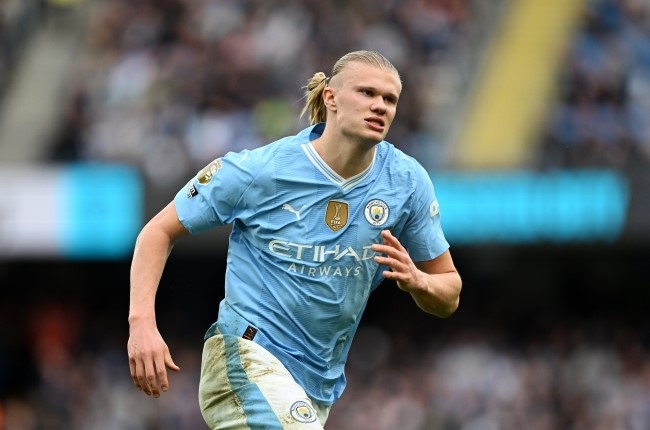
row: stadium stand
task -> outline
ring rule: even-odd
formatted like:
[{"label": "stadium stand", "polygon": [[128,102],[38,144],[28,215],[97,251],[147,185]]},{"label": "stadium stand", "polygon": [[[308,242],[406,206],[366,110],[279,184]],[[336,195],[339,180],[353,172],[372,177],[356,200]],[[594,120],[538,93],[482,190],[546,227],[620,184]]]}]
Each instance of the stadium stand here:
[{"label": "stadium stand", "polygon": [[94,8],[89,21],[83,58],[75,67],[66,109],[68,118],[55,141],[52,157],[57,160],[88,160],[125,161],[141,166],[152,187],[174,186],[217,156],[231,150],[254,147],[295,130],[302,103],[300,87],[315,70],[326,70],[341,51],[359,47],[381,50],[399,67],[405,83],[399,115],[391,132],[391,141],[424,160],[431,167],[444,164],[449,156],[444,133],[450,132],[480,56],[481,48],[490,38],[490,23],[500,8],[466,0],[338,3],[318,2],[186,2],[170,1],[159,2],[104,1]]},{"label": "stadium stand", "polygon": [[[382,49],[404,73],[405,95],[390,140],[434,170],[452,164],[455,150],[450,143],[460,132],[479,70],[487,64],[487,50],[509,1],[453,0],[268,1],[96,0],[78,18],[85,31],[77,62],[70,64],[57,107],[48,113],[61,124],[37,155],[50,162],[123,161],[141,168],[150,192],[168,197],[183,179],[223,152],[258,145],[296,128],[301,95],[296,85],[352,47]],[[640,250],[611,252],[612,248],[457,248],[454,252],[467,289],[457,315],[441,321],[416,312],[410,299],[390,288],[380,288],[368,309],[349,359],[347,391],[331,415],[327,430],[436,430],[549,429],[601,430],[650,428],[650,325],[644,308],[650,297],[639,285],[650,277],[647,246]],[[173,259],[159,293],[160,326],[182,371],[171,376],[172,390],[156,400],[146,398],[131,385],[126,354],[128,264],[124,262],[89,262],[72,266],[62,261],[1,263],[0,340],[0,429],[90,429],[169,430],[205,428],[196,403],[201,336],[212,320],[220,294],[222,267],[194,265],[194,282],[183,276],[192,261]],[[650,5],[639,0],[590,0],[560,67],[559,98],[551,104],[531,163],[538,169],[609,167],[623,171],[650,161],[647,127]],[[1,38],[0,103],[28,38],[24,26],[5,21]],[[29,21],[46,25],[44,12],[34,8],[37,2],[14,1],[0,5],[31,5]],[[387,322],[386,308],[397,309]],[[399,329],[388,323],[400,319]]]},{"label": "stadium stand", "polygon": [[636,165],[647,166],[650,156],[648,121],[648,91],[650,80],[650,43],[649,28],[650,7],[646,2],[614,0],[601,0],[589,2],[566,56],[559,81],[559,97],[552,106],[544,130],[540,137],[539,165],[543,167],[594,167],[601,166],[619,169],[632,168]]},{"label": "stadium stand", "polygon": [[0,159],[4,162],[32,162],[45,159],[52,142],[51,136],[57,131],[60,120],[61,104],[65,102],[63,90],[81,35],[81,4],[59,5],[52,1],[29,1],[2,2],[6,31],[0,32],[0,99],[2,110],[0,118]]},{"label": "stadium stand", "polygon": [[26,42],[36,25],[38,13],[38,1],[8,1],[3,2],[0,6],[0,97],[4,95],[10,84],[10,80],[13,70],[20,59],[20,55],[24,47]]}]

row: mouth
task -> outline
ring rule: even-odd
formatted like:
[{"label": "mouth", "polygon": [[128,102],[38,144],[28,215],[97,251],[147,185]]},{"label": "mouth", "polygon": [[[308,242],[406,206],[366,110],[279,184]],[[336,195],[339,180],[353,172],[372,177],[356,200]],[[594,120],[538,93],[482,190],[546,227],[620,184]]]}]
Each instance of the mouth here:
[{"label": "mouth", "polygon": [[383,131],[385,126],[385,123],[383,119],[376,117],[365,118],[366,123],[373,129],[377,131]]}]

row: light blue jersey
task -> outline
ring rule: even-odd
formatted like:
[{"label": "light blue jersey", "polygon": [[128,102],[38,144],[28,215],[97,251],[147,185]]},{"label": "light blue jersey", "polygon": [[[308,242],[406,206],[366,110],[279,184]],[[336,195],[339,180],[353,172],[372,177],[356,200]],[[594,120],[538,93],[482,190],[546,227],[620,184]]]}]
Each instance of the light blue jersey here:
[{"label": "light blue jersey", "polygon": [[371,244],[382,242],[380,231],[388,228],[408,250],[413,261],[431,260],[446,251],[449,246],[443,235],[433,186],[427,173],[415,160],[384,141],[376,145],[375,159],[365,171],[345,180],[327,166],[309,142],[321,136],[325,124],[317,124],[299,133],[254,150],[228,154],[207,166],[177,194],[174,200],[181,223],[193,234],[224,224],[233,224],[229,246],[224,299],[221,303],[216,326],[221,333],[252,339],[280,360],[312,399],[329,406],[340,397],[345,386],[344,366],[353,337],[370,294],[383,279],[382,272],[388,268],[374,262]]}]

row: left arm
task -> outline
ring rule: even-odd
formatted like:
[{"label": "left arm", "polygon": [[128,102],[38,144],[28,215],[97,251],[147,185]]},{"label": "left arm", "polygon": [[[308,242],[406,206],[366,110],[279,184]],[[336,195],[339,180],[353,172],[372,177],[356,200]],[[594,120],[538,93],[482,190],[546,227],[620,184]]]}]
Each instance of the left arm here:
[{"label": "left arm", "polygon": [[383,244],[376,244],[372,246],[373,251],[383,254],[374,257],[375,262],[389,266],[391,270],[383,271],[384,278],[396,281],[399,288],[410,293],[418,306],[426,312],[442,318],[450,316],[458,307],[462,282],[460,276],[455,267],[449,249],[435,259],[414,263],[407,251],[395,237],[387,230],[382,231]]}]

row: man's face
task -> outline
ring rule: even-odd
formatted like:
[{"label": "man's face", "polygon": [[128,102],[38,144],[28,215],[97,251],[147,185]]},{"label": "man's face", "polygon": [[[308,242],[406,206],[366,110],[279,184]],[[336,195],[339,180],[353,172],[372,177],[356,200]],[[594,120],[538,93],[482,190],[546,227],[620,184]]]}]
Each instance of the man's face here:
[{"label": "man's face", "polygon": [[350,139],[373,145],[385,138],[395,116],[398,99],[401,92],[401,84],[397,75],[393,71],[375,67],[359,62],[354,62],[349,64],[334,77],[331,83],[332,91],[324,93],[326,104],[331,112],[328,120],[332,119],[336,122],[339,132]]}]

